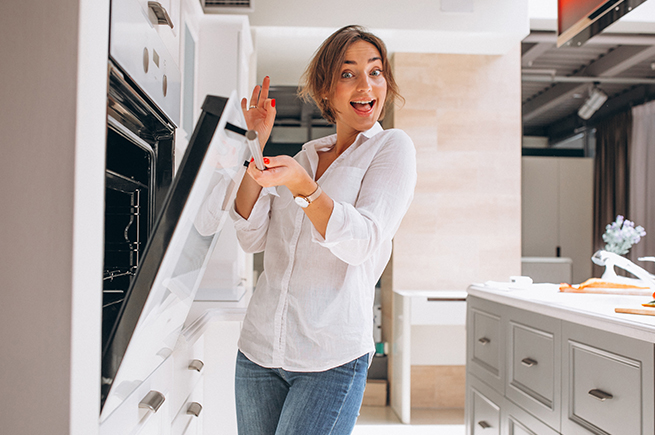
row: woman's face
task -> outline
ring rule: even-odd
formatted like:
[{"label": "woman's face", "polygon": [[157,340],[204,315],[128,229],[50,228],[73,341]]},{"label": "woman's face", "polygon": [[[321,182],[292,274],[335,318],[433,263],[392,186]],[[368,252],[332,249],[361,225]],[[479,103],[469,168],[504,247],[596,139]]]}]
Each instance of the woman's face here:
[{"label": "woman's face", "polygon": [[346,129],[346,133],[354,134],[370,129],[379,118],[385,102],[387,90],[387,84],[382,67],[382,60],[379,52],[374,45],[364,41],[356,41],[346,51],[344,62],[340,69],[339,77],[331,99],[332,106],[336,109],[336,121],[337,131]]}]

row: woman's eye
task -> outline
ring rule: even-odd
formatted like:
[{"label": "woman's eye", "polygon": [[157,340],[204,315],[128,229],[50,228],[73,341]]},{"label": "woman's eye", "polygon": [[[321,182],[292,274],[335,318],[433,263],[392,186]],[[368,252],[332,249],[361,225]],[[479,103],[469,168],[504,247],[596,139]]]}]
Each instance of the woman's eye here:
[{"label": "woman's eye", "polygon": [[343,77],[341,78],[352,78],[353,76],[354,75],[350,72],[343,72],[341,76]]},{"label": "woman's eye", "polygon": [[372,77],[373,76],[377,76],[375,77],[382,75],[382,71],[380,70],[375,70],[371,72]]}]

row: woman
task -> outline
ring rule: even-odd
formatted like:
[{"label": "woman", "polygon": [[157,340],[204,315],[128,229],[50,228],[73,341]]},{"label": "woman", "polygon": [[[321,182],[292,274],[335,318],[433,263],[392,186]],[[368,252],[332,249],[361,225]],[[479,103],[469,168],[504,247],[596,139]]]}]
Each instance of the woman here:
[{"label": "woman", "polygon": [[[391,241],[411,201],[416,181],[415,149],[409,137],[400,130],[383,130],[378,122],[398,94],[383,41],[358,26],[347,26],[334,33],[320,46],[303,77],[303,94],[315,100],[327,120],[336,124],[336,134],[307,143],[295,157],[281,156],[265,158],[266,170],[260,171],[251,163],[238,191],[232,214],[240,243],[246,252],[265,252],[264,269],[250,302],[240,337],[236,373],[236,393],[239,433],[248,435],[271,434],[351,434],[360,409],[370,358],[374,352],[373,331],[374,288],[391,255]],[[257,129],[262,147],[270,135],[275,116],[275,101],[268,98],[270,80],[267,76],[260,87],[255,87],[250,102],[241,101],[248,128]]]}]

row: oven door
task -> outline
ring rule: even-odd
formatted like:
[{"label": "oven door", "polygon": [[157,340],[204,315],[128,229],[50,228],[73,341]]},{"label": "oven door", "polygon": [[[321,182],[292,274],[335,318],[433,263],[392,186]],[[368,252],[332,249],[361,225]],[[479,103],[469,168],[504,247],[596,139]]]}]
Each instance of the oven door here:
[{"label": "oven door", "polygon": [[221,97],[207,96],[202,108],[202,112],[171,187],[160,211],[114,327],[110,333],[102,354],[102,406],[101,421],[105,420],[122,402],[133,391],[171,354],[181,331],[212,251],[223,227],[229,218],[228,212],[245,169],[243,163],[250,155],[242,136],[225,129],[227,123],[244,128],[245,121],[234,92],[229,100]]}]

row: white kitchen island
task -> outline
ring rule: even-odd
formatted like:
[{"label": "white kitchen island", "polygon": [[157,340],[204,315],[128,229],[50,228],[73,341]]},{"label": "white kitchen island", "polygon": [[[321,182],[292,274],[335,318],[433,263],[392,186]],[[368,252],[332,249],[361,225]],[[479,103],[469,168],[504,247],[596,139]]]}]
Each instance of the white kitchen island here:
[{"label": "white kitchen island", "polygon": [[655,434],[655,316],[616,314],[614,308],[640,308],[642,303],[651,301],[650,297],[561,293],[555,284],[534,284],[525,289],[512,289],[502,283],[474,284],[468,288],[467,310],[467,393],[466,420],[467,434]]}]

